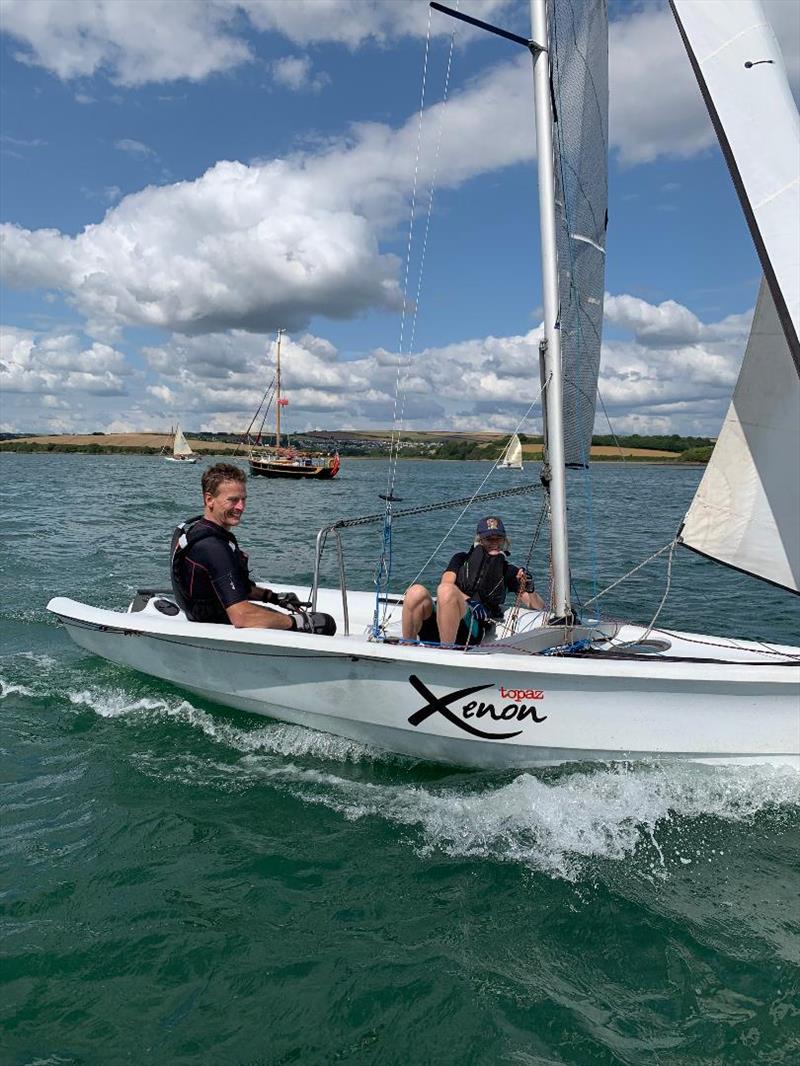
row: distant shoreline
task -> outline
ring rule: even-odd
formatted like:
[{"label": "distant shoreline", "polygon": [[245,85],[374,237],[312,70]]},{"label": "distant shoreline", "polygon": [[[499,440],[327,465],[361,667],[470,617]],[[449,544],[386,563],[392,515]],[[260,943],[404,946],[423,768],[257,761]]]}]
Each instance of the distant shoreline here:
[{"label": "distant shoreline", "polygon": [[[172,440],[162,433],[107,433],[95,432],[90,434],[30,435],[0,439],[0,452],[40,454],[146,455],[157,457],[170,453]],[[506,438],[500,434],[453,434],[417,431],[400,441],[399,459],[418,460],[496,461]],[[689,438],[687,450],[665,450],[658,445],[667,438],[655,437],[653,448],[644,437],[612,444],[602,438],[590,448],[591,462],[621,462],[663,465],[704,465],[710,455],[711,447],[697,449]],[[390,432],[380,436],[373,432],[349,431],[347,438],[341,433],[317,441],[312,434],[297,443],[298,450],[317,449],[330,452],[338,446],[343,461],[386,459],[390,457]],[[247,462],[249,449],[240,442],[197,438],[190,435],[186,437],[197,457],[239,458]],[[523,460],[530,464],[542,461],[541,438],[527,439],[522,444]],[[448,436],[457,436],[460,440],[453,446],[447,442]]]}]

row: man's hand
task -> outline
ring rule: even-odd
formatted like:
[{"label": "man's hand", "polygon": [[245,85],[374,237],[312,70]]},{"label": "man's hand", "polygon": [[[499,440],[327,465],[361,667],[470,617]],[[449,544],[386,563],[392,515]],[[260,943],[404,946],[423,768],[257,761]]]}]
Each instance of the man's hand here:
[{"label": "man's hand", "polygon": [[274,594],[272,602],[280,608],[294,612],[299,612],[305,607],[309,606],[309,604],[300,600],[295,593],[289,592],[290,593]]},{"label": "man's hand", "polygon": [[487,620],[489,616],[489,613],[486,607],[477,599],[468,599],[468,605],[470,609],[472,618],[479,622],[483,622]]}]

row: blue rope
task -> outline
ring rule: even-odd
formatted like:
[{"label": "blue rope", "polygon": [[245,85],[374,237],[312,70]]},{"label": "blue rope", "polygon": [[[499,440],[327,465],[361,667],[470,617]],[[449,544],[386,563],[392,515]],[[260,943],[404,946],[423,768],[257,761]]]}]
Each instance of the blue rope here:
[{"label": "blue rope", "polygon": [[574,654],[587,649],[591,647],[591,641],[587,639],[582,639],[567,645],[562,645],[544,650],[541,654],[548,656],[557,656]]},{"label": "blue rope", "polygon": [[385,596],[388,592],[392,566],[392,520],[391,505],[388,501],[383,526],[383,545],[376,572],[375,581],[376,597],[372,628],[372,636],[377,639],[380,635],[380,607],[381,593]]}]

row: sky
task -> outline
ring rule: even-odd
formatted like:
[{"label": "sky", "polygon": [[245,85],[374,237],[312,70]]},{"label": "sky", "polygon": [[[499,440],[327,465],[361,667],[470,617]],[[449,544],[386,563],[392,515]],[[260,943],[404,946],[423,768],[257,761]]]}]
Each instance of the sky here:
[{"label": "sky", "polygon": [[[164,431],[178,419],[188,431],[243,431],[272,378],[276,329],[283,328],[282,367],[288,429],[540,430],[537,344],[542,329],[530,60],[524,49],[433,12],[415,0],[0,0],[0,281],[0,432]],[[717,435],[744,352],[761,270],[671,14],[664,3],[611,0],[609,213],[604,336],[597,432]],[[800,5],[793,0],[764,0],[796,97],[800,83]],[[527,0],[461,0],[460,10],[529,37]]]}]

